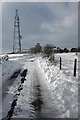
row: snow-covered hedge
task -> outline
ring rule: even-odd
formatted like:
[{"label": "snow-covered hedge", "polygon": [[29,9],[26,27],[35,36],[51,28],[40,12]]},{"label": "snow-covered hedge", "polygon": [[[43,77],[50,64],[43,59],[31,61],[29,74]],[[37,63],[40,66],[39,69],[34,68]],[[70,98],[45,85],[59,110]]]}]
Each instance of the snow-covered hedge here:
[{"label": "snow-covered hedge", "polygon": [[[60,114],[61,114],[60,116],[65,118],[67,117],[71,117],[73,118],[78,117],[78,75],[75,79],[75,77],[73,77],[73,73],[72,69],[69,68],[65,65],[62,70],[60,70],[58,65],[55,66],[49,63],[51,62],[47,61],[49,60],[45,58],[39,58],[38,61],[39,66],[42,70],[44,74],[45,77],[46,75],[46,81],[50,89],[51,89],[54,100],[54,103],[59,110]],[[65,55],[64,56],[68,59],[70,59],[70,55],[72,60],[74,57],[75,59],[75,54],[73,57],[73,54],[70,54],[68,57],[68,54],[66,54],[64,55],[65,54],[61,55],[61,56]],[[67,57],[65,56],[67,55]]]}]

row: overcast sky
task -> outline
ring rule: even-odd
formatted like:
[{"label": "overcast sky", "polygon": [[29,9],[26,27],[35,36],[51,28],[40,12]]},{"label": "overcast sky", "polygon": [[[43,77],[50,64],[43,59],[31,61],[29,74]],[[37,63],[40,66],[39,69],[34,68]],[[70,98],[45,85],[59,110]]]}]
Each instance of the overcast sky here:
[{"label": "overcast sky", "polygon": [[12,52],[13,48],[13,40],[14,22],[15,10],[17,9],[19,14],[20,20],[20,27],[22,38],[22,48],[24,49],[29,48],[35,46],[35,45],[38,41],[42,46],[48,43],[52,44],[58,47],[65,48],[65,47],[70,48],[79,46],[78,45],[78,3],[76,2],[65,2],[41,3],[37,3],[17,2],[10,3],[6,2],[8,3],[3,3],[2,8],[2,46],[3,52]]}]

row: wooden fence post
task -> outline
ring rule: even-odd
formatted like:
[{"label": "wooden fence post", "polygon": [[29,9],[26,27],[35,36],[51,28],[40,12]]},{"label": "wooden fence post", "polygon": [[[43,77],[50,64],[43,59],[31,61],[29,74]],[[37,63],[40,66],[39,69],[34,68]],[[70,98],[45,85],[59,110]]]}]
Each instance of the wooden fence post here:
[{"label": "wooden fence post", "polygon": [[77,66],[76,62],[77,64],[77,59],[75,59],[74,62],[74,71],[73,74],[75,78],[76,76],[76,64]]},{"label": "wooden fence post", "polygon": [[61,69],[61,56],[60,58],[60,71]]}]

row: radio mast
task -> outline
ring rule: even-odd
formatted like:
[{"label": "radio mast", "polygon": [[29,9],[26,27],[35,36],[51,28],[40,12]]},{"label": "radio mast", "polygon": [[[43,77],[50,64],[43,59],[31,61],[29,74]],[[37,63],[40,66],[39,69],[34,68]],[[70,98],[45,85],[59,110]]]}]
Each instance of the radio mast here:
[{"label": "radio mast", "polygon": [[13,52],[21,52],[21,40],[22,36],[20,34],[20,23],[18,14],[18,10],[16,10],[16,14],[14,20],[14,32],[13,45]]}]

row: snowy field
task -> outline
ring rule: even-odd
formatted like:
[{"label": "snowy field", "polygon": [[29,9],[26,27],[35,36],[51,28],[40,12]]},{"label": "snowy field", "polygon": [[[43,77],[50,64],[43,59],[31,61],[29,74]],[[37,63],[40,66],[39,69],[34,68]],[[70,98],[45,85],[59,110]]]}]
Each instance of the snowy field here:
[{"label": "snowy field", "polygon": [[[26,79],[24,83],[22,85],[20,81],[21,79],[20,73],[18,76],[11,87],[2,103],[3,113],[2,113],[3,118],[7,116],[7,114],[10,109],[11,104],[14,99],[17,99],[17,104],[15,107],[12,118],[34,118],[37,116],[49,118],[77,118],[78,116],[78,76],[79,76],[78,72],[79,66],[77,61],[77,73],[76,77],[73,76],[74,60],[76,58],[78,62],[79,60],[78,55],[77,55],[74,53],[67,53],[63,54],[55,54],[55,59],[56,63],[51,64],[47,58],[44,58],[40,55],[33,55],[33,56],[26,54],[9,55],[9,60],[1,63],[0,66],[0,70],[2,65],[2,81],[1,80],[0,83],[2,82],[4,88],[5,85],[7,81],[8,82],[9,79],[16,70],[20,69],[23,71],[24,69],[28,69],[28,72],[25,78]],[[43,102],[44,104],[39,107],[41,107],[41,111],[38,113],[35,112],[35,107],[33,107],[31,103],[34,101],[35,97],[35,89],[36,83],[39,87],[40,86]],[[62,68],[60,71],[59,66],[59,62],[60,56],[62,59]],[[19,92],[17,88],[21,85],[23,89]],[[19,95],[19,96],[17,95],[18,93]],[[1,110],[0,113],[1,115]]]}]

